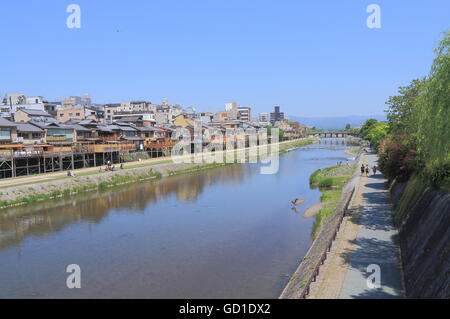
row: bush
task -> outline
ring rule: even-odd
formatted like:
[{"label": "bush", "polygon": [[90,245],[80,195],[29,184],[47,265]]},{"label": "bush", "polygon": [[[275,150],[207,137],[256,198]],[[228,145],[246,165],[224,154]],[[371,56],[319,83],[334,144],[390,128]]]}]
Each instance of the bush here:
[{"label": "bush", "polygon": [[382,141],[378,152],[380,169],[386,177],[390,180],[396,179],[400,182],[404,182],[408,180],[412,173],[416,171],[420,163],[417,153],[414,146],[410,144],[410,139],[406,136],[397,136],[395,139],[387,138]]}]

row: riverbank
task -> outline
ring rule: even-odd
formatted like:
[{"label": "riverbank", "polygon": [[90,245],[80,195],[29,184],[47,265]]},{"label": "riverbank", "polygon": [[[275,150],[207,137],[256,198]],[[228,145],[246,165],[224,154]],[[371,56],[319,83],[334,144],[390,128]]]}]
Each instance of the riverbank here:
[{"label": "riverbank", "polygon": [[[167,157],[146,161],[142,161],[126,164],[124,170],[110,171],[100,171],[98,167],[72,171],[76,177],[68,177],[66,172],[54,173],[43,175],[21,177],[2,182],[0,185],[0,208],[21,205],[75,194],[84,192],[97,190],[135,182],[158,179],[164,177],[195,172],[196,171],[234,164],[232,163],[174,163],[172,157]],[[300,139],[278,143],[279,153],[292,149],[297,148],[313,143],[315,139]],[[255,149],[259,149],[266,146],[255,147],[216,153],[225,156],[231,152],[248,151]],[[190,159],[191,155],[177,156],[175,159],[179,161]],[[209,153],[208,155],[214,155],[214,153]]]},{"label": "riverbank", "polygon": [[[305,298],[310,291],[311,282],[317,279],[320,265],[325,259],[338,230],[347,209],[359,187],[360,174],[357,168],[362,162],[363,158],[362,152],[359,152],[354,165],[347,167],[341,165],[315,171],[310,178],[310,184],[327,189],[326,191],[337,192],[329,195],[321,196],[324,202],[333,200],[329,207],[318,211],[312,233],[314,239],[309,249],[302,259],[297,269],[284,289],[279,299],[296,299]],[[336,196],[338,191],[341,196]],[[345,172],[345,176],[339,176]],[[351,172],[350,177],[346,175]],[[336,189],[329,189],[334,186]]]},{"label": "riverbank", "polygon": [[317,234],[333,213],[339,203],[342,193],[344,187],[351,177],[357,166],[348,164],[346,165],[340,165],[318,170],[313,173],[310,178],[310,185],[314,188],[318,188],[322,193],[319,204],[314,205],[306,210],[304,216],[307,217],[315,217],[315,221],[312,230],[312,237],[315,238]]}]

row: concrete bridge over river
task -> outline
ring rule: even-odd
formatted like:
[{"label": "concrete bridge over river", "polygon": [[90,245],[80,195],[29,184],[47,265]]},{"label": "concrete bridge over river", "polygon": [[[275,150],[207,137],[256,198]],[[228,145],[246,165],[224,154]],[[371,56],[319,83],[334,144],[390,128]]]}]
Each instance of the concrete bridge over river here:
[{"label": "concrete bridge over river", "polygon": [[309,132],[307,133],[308,137],[330,138],[344,138],[350,136],[356,136],[356,134],[352,132],[344,131],[321,131],[319,132]]}]

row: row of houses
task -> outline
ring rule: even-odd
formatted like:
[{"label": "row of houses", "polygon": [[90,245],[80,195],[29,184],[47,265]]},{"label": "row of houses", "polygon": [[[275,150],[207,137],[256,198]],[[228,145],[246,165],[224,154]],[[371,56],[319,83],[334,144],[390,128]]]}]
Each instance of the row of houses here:
[{"label": "row of houses", "polygon": [[143,149],[144,142],[148,143],[162,141],[170,140],[171,132],[170,128],[160,128],[149,126],[138,126],[132,123],[120,122],[116,122],[112,124],[102,123],[92,120],[71,120],[64,123],[54,120],[33,120],[26,122],[13,122],[0,117],[0,147],[10,146],[16,144],[28,146],[35,146],[47,144],[52,145],[70,145],[76,143],[81,144],[85,143],[92,144],[117,143],[126,142],[136,144],[137,149]]}]

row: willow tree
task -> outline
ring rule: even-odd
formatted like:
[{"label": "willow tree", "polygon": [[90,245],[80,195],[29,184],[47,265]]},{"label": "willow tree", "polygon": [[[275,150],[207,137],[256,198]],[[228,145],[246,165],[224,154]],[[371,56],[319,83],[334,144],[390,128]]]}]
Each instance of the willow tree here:
[{"label": "willow tree", "polygon": [[426,165],[426,172],[438,183],[443,179],[449,178],[450,174],[450,50],[450,32],[447,31],[435,51],[436,55],[427,81],[424,89],[417,101],[418,119],[418,150]]}]

